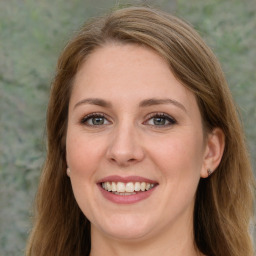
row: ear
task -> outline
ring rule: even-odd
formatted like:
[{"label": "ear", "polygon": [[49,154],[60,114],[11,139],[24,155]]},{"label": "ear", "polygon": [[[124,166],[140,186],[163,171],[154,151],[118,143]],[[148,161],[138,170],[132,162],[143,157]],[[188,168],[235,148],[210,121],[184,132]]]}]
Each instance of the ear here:
[{"label": "ear", "polygon": [[206,144],[204,156],[204,160],[201,172],[201,176],[202,178],[206,178],[213,173],[218,166],[220,162],[221,161],[225,146],[225,136],[223,132],[220,128],[215,128],[208,134],[206,140]]},{"label": "ear", "polygon": [[71,177],[70,176],[71,172],[69,167],[67,167],[67,176]]}]

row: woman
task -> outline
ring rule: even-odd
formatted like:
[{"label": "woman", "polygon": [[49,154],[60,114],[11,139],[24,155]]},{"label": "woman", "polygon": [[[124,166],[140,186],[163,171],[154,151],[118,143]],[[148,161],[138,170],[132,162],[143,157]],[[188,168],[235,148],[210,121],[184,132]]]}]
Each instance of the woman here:
[{"label": "woman", "polygon": [[253,250],[249,232],[249,223],[252,216],[253,178],[242,130],[232,98],[218,61],[196,32],[183,21],[157,10],[141,7],[131,7],[115,11],[107,16],[95,19],[85,25],[78,34],[66,47],[59,60],[57,72],[52,88],[48,111],[47,129],[48,133],[48,153],[41,179],[37,199],[37,209],[34,227],[28,244],[27,255],[92,255],[155,255],[192,256],[196,255],[221,256],[253,256]]}]

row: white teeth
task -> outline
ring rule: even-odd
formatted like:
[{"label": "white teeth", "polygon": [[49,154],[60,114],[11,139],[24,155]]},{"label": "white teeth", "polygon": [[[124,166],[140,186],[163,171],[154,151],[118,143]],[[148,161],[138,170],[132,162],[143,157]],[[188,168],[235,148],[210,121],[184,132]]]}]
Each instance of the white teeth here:
[{"label": "white teeth", "polygon": [[145,191],[146,185],[145,181],[144,183],[143,181],[140,186],[141,186],[140,190],[141,188],[141,191]]},{"label": "white teeth", "polygon": [[107,182],[106,184],[106,188],[108,191],[112,191],[112,187],[110,183],[111,182]]},{"label": "white teeth", "polygon": [[125,191],[128,192],[133,192],[134,190],[134,184],[131,182],[127,182],[129,183],[126,183]]},{"label": "white teeth", "polygon": [[140,191],[140,182],[135,182],[135,186],[134,190],[136,191]]},{"label": "white teeth", "polygon": [[137,194],[134,192],[145,191],[152,189],[155,185],[156,184],[154,184],[143,182],[134,182],[136,183],[130,182],[125,183],[121,182],[103,182],[101,185],[103,189],[110,192],[111,191],[116,194],[121,195],[126,195]]},{"label": "white teeth", "polygon": [[112,182],[112,190],[113,192],[117,191],[117,187],[115,182]]},{"label": "white teeth", "polygon": [[117,192],[125,192],[125,184],[122,182],[118,182],[117,185]]},{"label": "white teeth", "polygon": [[149,190],[151,186],[151,184],[150,183],[146,183],[146,188],[144,189]]}]

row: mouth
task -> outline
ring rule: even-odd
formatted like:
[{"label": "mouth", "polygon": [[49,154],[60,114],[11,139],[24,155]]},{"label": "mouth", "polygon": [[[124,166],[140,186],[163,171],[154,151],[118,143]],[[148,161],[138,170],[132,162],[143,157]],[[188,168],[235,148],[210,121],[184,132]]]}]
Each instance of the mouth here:
[{"label": "mouth", "polygon": [[142,177],[134,176],[125,177],[115,176],[110,176],[105,178],[98,182],[98,187],[99,185],[100,190],[105,198],[115,203],[122,204],[129,204],[138,202],[147,198],[152,194],[155,189],[159,184],[155,181],[147,179]]},{"label": "mouth", "polygon": [[103,182],[101,183],[101,187],[106,191],[111,192],[114,194],[123,196],[127,196],[136,194],[140,192],[144,192],[149,190],[153,188],[157,185],[156,183],[140,182],[128,182],[126,183],[122,182],[118,182],[110,181],[112,182],[107,181],[109,182]]}]

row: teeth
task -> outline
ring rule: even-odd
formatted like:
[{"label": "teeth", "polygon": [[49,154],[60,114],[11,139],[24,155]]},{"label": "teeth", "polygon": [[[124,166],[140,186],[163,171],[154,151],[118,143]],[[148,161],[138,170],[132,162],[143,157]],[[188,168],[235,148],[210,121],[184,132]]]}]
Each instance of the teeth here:
[{"label": "teeth", "polygon": [[119,182],[117,184],[117,192],[125,192],[125,183]]},{"label": "teeth", "polygon": [[135,182],[135,186],[134,190],[136,191],[140,191],[140,182]]},{"label": "teeth", "polygon": [[117,191],[117,187],[115,182],[112,182],[112,190],[113,192]]},{"label": "teeth", "polygon": [[151,184],[150,183],[146,183],[146,185],[145,189],[148,190],[151,188]]},{"label": "teeth", "polygon": [[128,192],[134,192],[134,184],[132,182],[128,182],[127,184],[126,182],[125,191]]},{"label": "teeth", "polygon": [[110,192],[111,191],[115,194],[122,195],[126,195],[137,194],[134,192],[145,191],[152,189],[155,185],[156,184],[154,184],[143,182],[134,182],[136,183],[130,182],[126,183],[120,182],[104,182],[101,184],[103,189]]},{"label": "teeth", "polygon": [[106,190],[111,191],[112,191],[112,187],[109,181],[108,183],[107,181],[106,186]]},{"label": "teeth", "polygon": [[124,195],[122,196],[137,194],[134,192],[130,193],[124,192],[125,193],[121,192],[113,192],[114,194],[119,195]]},{"label": "teeth", "polygon": [[141,191],[145,191],[146,187],[146,183],[144,182],[143,181],[140,185],[141,189],[140,187]]}]

